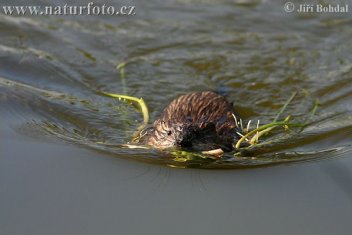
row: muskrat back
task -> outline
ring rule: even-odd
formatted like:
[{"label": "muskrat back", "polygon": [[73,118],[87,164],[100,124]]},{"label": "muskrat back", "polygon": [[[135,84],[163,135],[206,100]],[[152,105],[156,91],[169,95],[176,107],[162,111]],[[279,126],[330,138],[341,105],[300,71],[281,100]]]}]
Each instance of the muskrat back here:
[{"label": "muskrat back", "polygon": [[235,140],[239,138],[238,134],[240,131],[237,126],[234,117],[234,112],[232,104],[223,96],[211,91],[205,91],[186,94],[175,98],[163,111],[160,117],[156,119],[151,128],[147,129],[141,140],[142,143],[158,148],[181,147],[190,148],[196,150],[208,150],[221,148],[225,151],[230,151]]}]

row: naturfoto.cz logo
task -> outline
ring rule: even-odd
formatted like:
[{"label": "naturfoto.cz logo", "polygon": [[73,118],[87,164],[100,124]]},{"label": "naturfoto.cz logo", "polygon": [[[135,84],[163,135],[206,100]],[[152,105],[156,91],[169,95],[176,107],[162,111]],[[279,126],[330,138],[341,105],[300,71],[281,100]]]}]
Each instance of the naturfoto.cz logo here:
[{"label": "naturfoto.cz logo", "polygon": [[97,5],[91,2],[86,5],[79,5],[81,6],[73,5],[67,5],[67,4],[60,6],[2,6],[3,13],[6,15],[134,15],[136,14],[135,10],[135,6],[120,6],[122,7],[109,6],[105,4]]}]

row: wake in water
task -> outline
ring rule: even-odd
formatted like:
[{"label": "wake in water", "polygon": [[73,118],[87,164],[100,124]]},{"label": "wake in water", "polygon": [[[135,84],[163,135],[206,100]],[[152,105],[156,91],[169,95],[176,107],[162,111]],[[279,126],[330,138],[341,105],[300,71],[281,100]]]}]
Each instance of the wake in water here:
[{"label": "wake in water", "polygon": [[[220,158],[206,156],[199,153],[166,150],[162,151],[148,148],[142,148],[131,149],[131,146],[126,144],[134,132],[133,130],[139,125],[138,115],[132,106],[122,101],[118,101],[97,95],[93,98],[81,98],[63,93],[36,88],[32,86],[2,78],[0,78],[0,86],[2,90],[1,103],[7,102],[14,107],[10,113],[17,116],[22,115],[27,117],[23,119],[24,124],[14,127],[21,133],[38,136],[59,139],[67,143],[76,144],[109,154],[113,156],[127,158],[175,167],[185,168],[190,167],[225,169],[232,168],[255,167],[294,162],[308,161],[341,156],[351,151],[352,147],[349,141],[352,131],[352,120],[350,111],[336,113],[332,112],[318,113],[310,123],[303,131],[282,133],[278,132],[271,133],[266,142],[254,145],[250,148],[239,150],[236,154],[228,153]],[[301,118],[305,115],[297,115],[297,119]]]}]

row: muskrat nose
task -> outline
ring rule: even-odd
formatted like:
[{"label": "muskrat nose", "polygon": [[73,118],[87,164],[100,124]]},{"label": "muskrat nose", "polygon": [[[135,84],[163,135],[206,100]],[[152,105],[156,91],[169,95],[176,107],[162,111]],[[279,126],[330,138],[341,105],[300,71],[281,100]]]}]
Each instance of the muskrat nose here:
[{"label": "muskrat nose", "polygon": [[189,131],[185,125],[177,125],[174,129],[174,137],[175,141],[178,146],[185,146],[185,143],[188,142],[189,142]]},{"label": "muskrat nose", "polygon": [[177,136],[175,139],[177,145],[181,146],[184,138],[181,136]]},{"label": "muskrat nose", "polygon": [[177,128],[175,131],[175,135],[174,137],[177,144],[177,145],[181,145],[182,143],[186,138],[186,134],[183,128]]},{"label": "muskrat nose", "polygon": [[185,147],[190,147],[192,146],[193,134],[192,128],[186,127],[182,127],[179,131],[176,136],[176,142],[178,146]]}]

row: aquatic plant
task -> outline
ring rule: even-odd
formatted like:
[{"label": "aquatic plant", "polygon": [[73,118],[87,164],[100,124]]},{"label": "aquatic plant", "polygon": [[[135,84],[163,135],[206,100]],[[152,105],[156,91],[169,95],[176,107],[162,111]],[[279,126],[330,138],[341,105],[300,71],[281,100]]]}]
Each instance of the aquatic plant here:
[{"label": "aquatic plant", "polygon": [[[260,143],[260,146],[264,146],[272,143],[279,138],[266,140],[265,137],[280,126],[284,132],[294,129],[298,129],[298,132],[302,132],[307,125],[309,120],[313,117],[318,107],[319,103],[317,99],[309,117],[305,122],[292,122],[290,114],[280,121],[280,118],[290,104],[294,99],[298,92],[294,92],[284,104],[275,117],[272,122],[261,125],[258,119],[256,127],[257,128],[251,129],[252,120],[249,120],[245,129],[242,119],[237,120],[236,116],[233,114],[237,128],[242,131],[236,133],[242,137],[233,144],[235,150],[233,156],[234,157],[238,157],[249,151]],[[225,153],[220,149],[213,149],[215,150],[205,151],[198,153],[177,150],[173,150],[171,154],[176,162],[192,162],[207,159],[218,159]],[[103,95],[113,98],[119,98],[117,99],[133,103],[138,105],[143,116],[143,124],[138,127],[137,133],[133,138],[135,139],[139,137],[139,133],[145,128],[149,120],[149,115],[147,107],[143,99],[131,96],[120,94],[102,92]],[[117,68],[120,72],[120,76],[124,81],[125,77],[124,67],[127,63],[122,63],[117,66]],[[132,148],[145,148],[145,146],[141,146],[130,144],[126,144],[125,147]]]}]

